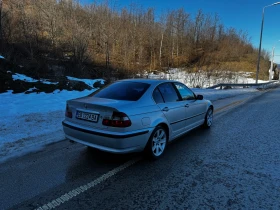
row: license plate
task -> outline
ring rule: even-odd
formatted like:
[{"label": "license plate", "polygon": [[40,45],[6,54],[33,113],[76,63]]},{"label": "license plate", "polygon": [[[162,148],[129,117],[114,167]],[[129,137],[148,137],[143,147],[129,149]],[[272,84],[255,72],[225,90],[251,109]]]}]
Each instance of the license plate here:
[{"label": "license plate", "polygon": [[90,113],[79,111],[77,111],[76,114],[76,118],[89,121],[93,122],[97,122],[98,120],[98,116],[100,115],[96,114]]}]

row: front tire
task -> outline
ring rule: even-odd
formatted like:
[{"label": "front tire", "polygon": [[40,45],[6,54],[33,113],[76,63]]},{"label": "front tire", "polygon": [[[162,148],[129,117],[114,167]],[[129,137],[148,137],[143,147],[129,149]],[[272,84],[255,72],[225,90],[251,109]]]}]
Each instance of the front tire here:
[{"label": "front tire", "polygon": [[204,122],[203,127],[206,128],[210,128],[213,123],[213,108],[210,107],[207,111],[207,113],[206,113]]},{"label": "front tire", "polygon": [[152,133],[146,146],[145,151],[148,157],[152,159],[157,159],[161,157],[164,153],[167,145],[168,136],[166,130],[160,125],[156,127]]}]

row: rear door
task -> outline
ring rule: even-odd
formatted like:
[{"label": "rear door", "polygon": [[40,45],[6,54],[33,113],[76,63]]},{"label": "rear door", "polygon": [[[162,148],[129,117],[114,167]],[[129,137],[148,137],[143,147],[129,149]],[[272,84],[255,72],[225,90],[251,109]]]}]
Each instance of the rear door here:
[{"label": "rear door", "polygon": [[153,97],[157,104],[160,108],[164,114],[169,123],[172,130],[172,135],[176,136],[183,132],[185,129],[185,121],[186,117],[185,112],[185,102],[180,99],[180,97],[172,84],[172,83],[167,82],[169,83],[164,83],[159,85],[155,90],[153,94]]}]

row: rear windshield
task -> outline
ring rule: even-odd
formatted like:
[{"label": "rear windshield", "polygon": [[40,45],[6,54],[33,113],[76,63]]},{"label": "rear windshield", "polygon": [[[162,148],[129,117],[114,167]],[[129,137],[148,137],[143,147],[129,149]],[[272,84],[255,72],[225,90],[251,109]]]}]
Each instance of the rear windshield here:
[{"label": "rear windshield", "polygon": [[95,94],[94,93],[94,97],[112,99],[119,100],[136,101],[142,97],[142,96],[149,87],[150,85],[146,83],[134,82],[128,82],[122,81],[124,82],[117,82],[112,84],[101,90]]}]

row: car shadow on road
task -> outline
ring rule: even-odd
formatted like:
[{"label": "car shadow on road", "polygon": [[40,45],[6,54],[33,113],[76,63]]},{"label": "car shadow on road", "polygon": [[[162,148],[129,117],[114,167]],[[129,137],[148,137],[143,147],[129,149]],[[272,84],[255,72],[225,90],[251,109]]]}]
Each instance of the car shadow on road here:
[{"label": "car shadow on road", "polygon": [[83,147],[80,151],[76,156],[75,160],[70,166],[67,170],[67,174],[66,179],[69,180],[67,181],[76,179],[80,177],[91,176],[96,176],[96,177],[100,176],[117,167],[138,156],[140,155],[136,153],[126,154],[114,154],[106,152],[100,151],[100,150],[83,146]]},{"label": "car shadow on road", "polygon": [[120,154],[115,154],[106,152],[93,148],[88,147],[85,149],[86,157],[87,159],[96,163],[105,164],[121,164],[125,162],[130,160],[140,154],[138,153]]},{"label": "car shadow on road", "polygon": [[[110,153],[89,147],[83,146],[80,151],[76,156],[75,160],[68,169],[67,178],[72,180],[78,177],[90,174],[100,175],[120,166],[125,163],[133,159],[137,158],[141,158],[144,162],[148,163],[154,162],[149,159],[145,157],[144,153],[115,154]],[[169,156],[174,156],[175,153],[183,153],[187,151],[191,147],[202,143],[207,145],[207,139],[203,136],[207,136],[211,130],[207,129],[198,128],[191,131],[180,137],[168,144],[168,146],[165,155],[155,162],[160,162],[165,160],[169,158]]]}]

